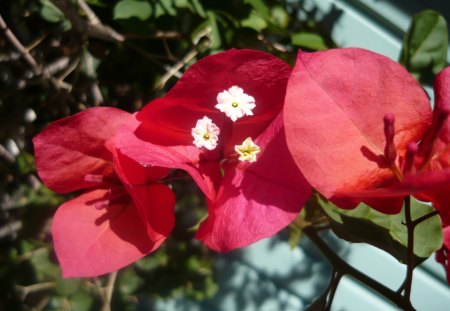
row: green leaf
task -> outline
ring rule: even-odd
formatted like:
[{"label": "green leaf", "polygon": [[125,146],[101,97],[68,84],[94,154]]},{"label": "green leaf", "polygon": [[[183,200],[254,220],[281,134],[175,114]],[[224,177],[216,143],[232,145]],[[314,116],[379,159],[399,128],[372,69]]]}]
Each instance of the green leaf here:
[{"label": "green leaf", "polygon": [[210,24],[211,30],[210,36],[211,40],[211,44],[210,48],[213,49],[217,49],[221,47],[222,42],[219,29],[218,24],[215,13],[211,11],[208,11],[207,14],[208,19]]},{"label": "green leaf", "polygon": [[23,252],[23,256],[27,258],[29,257],[29,261],[34,270],[37,282],[54,281],[60,274],[60,268],[56,265],[50,260],[50,252],[48,247],[41,242],[29,240],[23,240],[21,246]]},{"label": "green leaf", "polygon": [[62,296],[69,296],[75,293],[79,290],[80,286],[80,284],[79,280],[74,278],[68,279],[60,279],[60,278],[56,280],[55,285],[55,289],[58,294]]},{"label": "green leaf", "polygon": [[258,15],[264,19],[269,20],[271,19],[269,7],[265,4],[263,0],[245,0],[244,3],[250,4],[254,10],[257,14]]},{"label": "green leaf", "polygon": [[286,10],[283,6],[276,6],[272,8],[271,15],[273,22],[275,25],[284,29],[288,28],[290,18],[289,15]]},{"label": "green leaf", "polygon": [[126,19],[130,18],[135,17],[141,20],[145,20],[151,17],[152,13],[152,8],[148,2],[133,0],[122,0],[116,4],[113,14],[113,19]]},{"label": "green leaf", "polygon": [[95,6],[107,8],[108,6],[108,4],[101,0],[86,0],[87,3],[92,6]]},{"label": "green leaf", "polygon": [[200,1],[198,0],[171,0],[176,8],[183,9],[187,9],[196,14],[204,18],[206,17],[206,13]]},{"label": "green leaf", "polygon": [[204,291],[205,295],[207,298],[211,298],[217,293],[219,289],[219,285],[215,282],[212,276],[207,276],[205,280]]},{"label": "green leaf", "polygon": [[17,167],[20,174],[27,174],[32,172],[35,171],[35,163],[33,155],[25,152],[23,152],[18,155],[16,165],[17,163]]},{"label": "green leaf", "polygon": [[299,245],[302,235],[302,230],[296,226],[295,225],[291,225],[287,228],[289,228],[289,232],[288,243],[291,249],[293,249]]},{"label": "green leaf", "polygon": [[[330,202],[322,198],[318,197],[317,201],[329,218],[333,231],[340,237],[351,242],[370,244],[383,250],[390,254],[402,263],[406,263],[407,253],[407,230],[404,217],[404,210],[395,215],[389,215],[381,213],[364,204],[361,204],[353,210],[346,210],[338,208]],[[436,215],[417,225],[414,232],[414,243],[415,265],[417,265],[426,259],[442,246],[442,230],[440,217]],[[434,207],[424,204],[412,199],[411,202],[411,214],[413,220],[430,213],[434,211]]]},{"label": "green leaf", "polygon": [[176,16],[177,12],[177,11],[174,6],[174,1],[176,0],[161,0],[156,2],[155,7],[155,17],[157,18],[161,16],[167,15],[172,16]]},{"label": "green leaf", "polygon": [[40,2],[42,6],[40,9],[40,14],[43,19],[49,22],[55,23],[63,21],[65,17],[62,11],[57,7],[49,0],[40,0]]},{"label": "green leaf", "polygon": [[415,15],[404,39],[400,62],[411,72],[417,75],[425,73],[429,73],[436,74],[446,66],[447,61],[448,39],[448,32],[445,19],[438,13],[430,10],[426,10]]},{"label": "green leaf", "polygon": [[149,272],[167,264],[168,258],[166,253],[162,251],[161,251],[149,256],[147,256],[135,262],[135,266],[136,266],[138,270],[143,270],[141,271]]},{"label": "green leaf", "polygon": [[204,18],[206,17],[206,13],[200,1],[201,0],[192,0],[192,5],[195,12],[200,16]]},{"label": "green leaf", "polygon": [[134,293],[139,287],[145,283],[145,281],[140,277],[139,276],[133,268],[127,268],[121,273],[118,282],[118,289],[119,287],[121,293],[127,294],[129,295]]},{"label": "green leaf", "polygon": [[71,310],[84,311],[90,311],[93,303],[93,297],[87,293],[85,292],[80,291],[71,296],[70,300]]},{"label": "green leaf", "polygon": [[267,28],[268,24],[265,19],[256,13],[252,11],[248,17],[241,22],[242,27],[247,27],[253,29],[258,32],[262,31],[263,29]]},{"label": "green leaf", "polygon": [[323,50],[327,49],[327,47],[323,39],[320,35],[313,33],[306,32],[302,32],[300,33],[292,34],[291,37],[291,44],[297,46],[304,47],[313,50]]}]

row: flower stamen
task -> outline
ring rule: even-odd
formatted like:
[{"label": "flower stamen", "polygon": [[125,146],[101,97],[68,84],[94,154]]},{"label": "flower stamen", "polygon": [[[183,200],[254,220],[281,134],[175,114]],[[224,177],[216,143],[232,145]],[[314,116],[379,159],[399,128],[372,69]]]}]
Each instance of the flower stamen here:
[{"label": "flower stamen", "polygon": [[256,162],[256,157],[259,152],[260,154],[261,148],[254,143],[250,137],[247,137],[241,145],[236,145],[234,150],[238,153],[239,157],[238,159],[241,161]]},{"label": "flower stamen", "polygon": [[220,129],[208,117],[204,116],[203,118],[197,121],[195,128],[192,128],[191,133],[194,139],[193,143],[198,149],[203,147],[209,150],[212,150],[216,148],[218,141],[218,136],[220,133]]},{"label": "flower stamen", "polygon": [[411,172],[412,169],[414,164],[416,153],[417,155],[418,149],[419,149],[417,144],[413,142],[412,142],[408,144],[407,147],[405,155],[405,159],[403,169],[403,174],[405,174]]},{"label": "flower stamen", "polygon": [[245,93],[243,89],[235,85],[230,88],[221,92],[217,96],[217,103],[215,107],[226,114],[233,122],[242,117],[246,115],[253,115],[252,109],[256,107],[255,103],[255,99],[251,96]]},{"label": "flower stamen", "polygon": [[384,122],[384,132],[386,140],[386,143],[384,151],[384,155],[386,160],[389,165],[395,165],[395,160],[397,155],[396,153],[396,149],[394,143],[394,138],[395,132],[394,125],[395,119],[394,115],[390,114],[386,114],[383,120]]},{"label": "flower stamen", "polygon": [[386,142],[384,153],[384,157],[387,164],[398,180],[402,180],[403,178],[402,174],[399,169],[396,165],[395,161],[397,156],[396,148],[394,142],[395,130],[394,126],[395,120],[395,116],[389,113],[384,116],[383,120],[384,124],[384,131]]}]

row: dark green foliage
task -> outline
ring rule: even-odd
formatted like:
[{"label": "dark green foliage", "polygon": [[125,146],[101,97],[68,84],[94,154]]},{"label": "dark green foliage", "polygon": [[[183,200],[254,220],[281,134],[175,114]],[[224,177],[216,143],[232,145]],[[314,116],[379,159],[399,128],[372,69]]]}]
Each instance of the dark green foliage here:
[{"label": "dark green foliage", "polygon": [[433,81],[433,77],[446,66],[447,62],[448,40],[448,35],[447,24],[444,18],[437,12],[428,10],[419,13],[414,16],[408,31],[404,39],[400,61],[408,70],[422,81],[431,85]]},{"label": "dark green foliage", "polygon": [[[407,228],[405,224],[404,208],[400,213],[393,215],[387,215],[379,212],[362,203],[353,210],[346,210],[336,207],[332,203],[317,196],[316,204],[322,207],[329,219],[332,229],[339,237],[351,242],[364,243],[370,244],[387,252],[401,262],[406,264],[407,252]],[[414,232],[414,243],[415,265],[419,264],[429,257],[442,246],[442,224],[438,214],[418,224]],[[436,209],[412,199],[411,210],[411,215],[413,220],[417,219],[427,214],[431,213]]]}]

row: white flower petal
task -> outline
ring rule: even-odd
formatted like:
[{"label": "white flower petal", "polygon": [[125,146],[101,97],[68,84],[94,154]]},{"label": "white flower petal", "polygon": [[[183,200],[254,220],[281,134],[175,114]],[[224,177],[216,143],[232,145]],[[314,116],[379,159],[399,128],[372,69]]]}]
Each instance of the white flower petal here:
[{"label": "white flower petal", "polygon": [[215,149],[218,143],[218,136],[220,133],[220,129],[208,117],[204,116],[203,118],[198,120],[195,127],[196,128],[192,128],[191,133],[194,139],[193,144],[198,148],[205,148],[209,150]]},{"label": "white flower petal", "polygon": [[254,143],[250,137],[247,137],[241,145],[237,145],[235,146],[235,150],[239,155],[239,160],[241,161],[256,162],[257,158],[256,159],[257,154],[261,152],[261,148]]},{"label": "white flower petal", "polygon": [[215,107],[226,114],[233,122],[242,117],[246,115],[253,115],[252,110],[256,107],[255,100],[253,97],[245,93],[243,89],[235,85],[230,88],[221,92],[217,96],[217,100],[218,102]]}]

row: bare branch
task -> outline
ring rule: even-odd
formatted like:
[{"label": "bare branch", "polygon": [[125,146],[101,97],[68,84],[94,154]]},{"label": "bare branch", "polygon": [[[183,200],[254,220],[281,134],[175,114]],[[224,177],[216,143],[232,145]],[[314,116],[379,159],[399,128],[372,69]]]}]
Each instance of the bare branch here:
[{"label": "bare branch", "polygon": [[33,58],[29,52],[22,44],[8,27],[0,13],[0,30],[2,30],[9,41],[14,47],[21,55],[28,64],[29,64],[35,75],[40,75],[41,73],[41,69],[34,58]]},{"label": "bare branch", "polygon": [[78,57],[76,60],[71,62],[67,68],[66,67],[65,71],[58,76],[58,80],[62,81],[75,70],[78,66],[80,61]]},{"label": "bare branch", "polygon": [[22,228],[22,222],[20,221],[15,221],[6,224],[2,227],[0,229],[0,239],[4,238],[10,235],[14,235],[13,236]]},{"label": "bare branch", "polygon": [[155,89],[163,89],[163,88],[169,79],[174,76],[179,77],[181,77],[181,73],[180,71],[184,66],[198,55],[198,51],[194,48],[186,55],[179,61],[177,63],[170,67],[166,68],[167,72],[161,77],[160,81],[155,87]]},{"label": "bare branch", "polygon": [[55,283],[53,282],[43,282],[45,283],[40,283],[27,286],[15,285],[16,289],[19,293],[21,297],[22,301],[23,299],[24,301],[28,294],[45,290],[53,289],[55,287]]},{"label": "bare branch", "polygon": [[84,0],[77,0],[78,4],[85,14],[88,20],[88,26],[89,24],[88,33],[92,36],[101,39],[117,41],[118,42],[122,42],[125,40],[124,36],[120,34],[110,27],[103,24],[93,11]]},{"label": "bare branch", "polygon": [[111,303],[112,295],[116,278],[117,276],[117,271],[114,271],[116,272],[112,272],[109,276],[108,281],[106,288],[104,288],[104,302],[102,307],[102,311],[110,311],[111,309],[110,307]]},{"label": "bare branch", "polygon": [[124,36],[120,34],[110,27],[103,24],[93,11],[84,0],[77,0],[79,8],[83,11],[86,16],[86,19],[82,18],[78,12],[78,9],[68,0],[51,0],[53,4],[59,8],[70,21],[74,29],[79,32],[85,34],[90,37],[94,37],[99,39],[117,42],[122,42],[125,40]]},{"label": "bare branch", "polygon": [[65,56],[57,59],[51,63],[46,66],[47,71],[52,75],[63,70],[69,65],[70,59],[69,57],[65,57]]},{"label": "bare branch", "polygon": [[12,153],[2,145],[0,143],[0,157],[7,161],[7,162],[11,164],[15,163],[16,159],[13,153]]},{"label": "bare branch", "polygon": [[38,76],[42,75],[43,78],[51,82],[55,88],[60,89],[64,89],[69,90],[71,89],[71,85],[61,81],[56,80],[50,73],[47,69],[40,66],[29,52],[29,50],[25,48],[10,29],[9,29],[1,15],[0,16],[0,30],[2,30],[8,40],[21,55],[29,65],[32,70],[34,75]]}]

